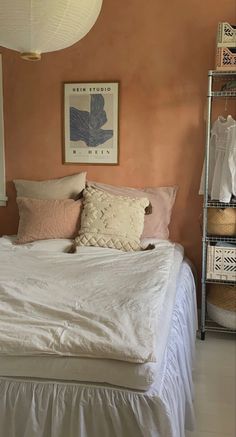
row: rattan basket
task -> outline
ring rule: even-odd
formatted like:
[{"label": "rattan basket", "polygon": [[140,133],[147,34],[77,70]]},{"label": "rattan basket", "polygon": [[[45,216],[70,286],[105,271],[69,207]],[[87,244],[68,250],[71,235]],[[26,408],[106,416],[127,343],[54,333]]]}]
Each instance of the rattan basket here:
[{"label": "rattan basket", "polygon": [[228,208],[222,209],[212,208],[208,208],[208,222],[207,231],[209,235],[230,236],[236,236],[236,208]]},{"label": "rattan basket", "polygon": [[210,284],[208,289],[207,298],[207,311],[209,318],[222,326],[232,330],[236,330],[236,286],[221,285],[215,284]]},{"label": "rattan basket", "polygon": [[233,311],[236,312],[236,286],[227,285],[223,284],[209,284],[209,286],[207,296],[207,301],[219,307],[229,311]]}]

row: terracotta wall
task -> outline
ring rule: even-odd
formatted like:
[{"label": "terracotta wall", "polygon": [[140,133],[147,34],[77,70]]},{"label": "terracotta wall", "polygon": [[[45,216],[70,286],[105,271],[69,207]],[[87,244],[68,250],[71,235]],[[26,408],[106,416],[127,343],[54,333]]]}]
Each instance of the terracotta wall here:
[{"label": "terracotta wall", "polygon": [[[187,254],[200,269],[201,239],[199,225],[199,216],[201,212],[201,201],[198,190],[204,150],[204,124],[203,115],[207,81],[207,70],[214,67],[215,35],[218,21],[235,22],[235,0],[173,0],[168,2],[153,0],[146,1],[140,0],[104,0],[102,11],[94,27],[84,39],[70,48],[59,52],[43,55],[41,62],[32,63],[21,60],[17,53],[2,48],[3,60],[5,127],[7,191],[9,197],[8,208],[0,207],[0,233],[16,233],[18,218],[12,178],[43,179],[52,178],[74,173],[86,168],[89,178],[110,183],[134,186],[155,186],[179,184],[179,192],[173,216],[171,237],[184,245]],[[72,81],[120,81],[120,127],[119,131],[120,145],[120,166],[83,166],[62,164],[62,101],[63,83]]]}]

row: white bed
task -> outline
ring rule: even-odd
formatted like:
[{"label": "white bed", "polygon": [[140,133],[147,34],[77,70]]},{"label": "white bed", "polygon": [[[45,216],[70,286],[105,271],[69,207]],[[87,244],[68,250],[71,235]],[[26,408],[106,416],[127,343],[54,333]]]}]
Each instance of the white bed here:
[{"label": "white bed", "polygon": [[[160,340],[155,346],[158,358],[157,362],[137,363],[113,359],[93,358],[82,356],[61,356],[24,353],[16,355],[3,351],[0,356],[1,394],[0,403],[0,434],[9,437],[96,437],[130,436],[161,437],[184,437],[185,428],[191,429],[193,425],[193,415],[192,402],[193,392],[191,372],[194,350],[196,326],[196,310],[195,287],[191,270],[187,262],[183,261],[179,270],[176,290],[172,293],[174,284],[170,282],[169,298],[165,299],[165,310],[157,326]],[[17,251],[17,257],[26,252],[33,257],[35,252],[46,251],[49,258],[68,244],[68,241],[43,242],[15,248],[10,238],[0,239],[0,248],[5,254],[12,250]],[[103,249],[92,248],[99,254]]]}]

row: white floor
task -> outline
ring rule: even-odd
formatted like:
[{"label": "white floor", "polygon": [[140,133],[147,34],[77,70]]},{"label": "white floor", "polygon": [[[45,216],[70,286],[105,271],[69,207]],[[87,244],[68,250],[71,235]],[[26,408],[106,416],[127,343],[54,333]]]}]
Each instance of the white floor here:
[{"label": "white floor", "polygon": [[197,348],[195,368],[194,372],[195,394],[196,427],[195,432],[188,432],[185,437],[236,437],[236,342],[234,334],[206,333],[205,341],[197,340]]}]

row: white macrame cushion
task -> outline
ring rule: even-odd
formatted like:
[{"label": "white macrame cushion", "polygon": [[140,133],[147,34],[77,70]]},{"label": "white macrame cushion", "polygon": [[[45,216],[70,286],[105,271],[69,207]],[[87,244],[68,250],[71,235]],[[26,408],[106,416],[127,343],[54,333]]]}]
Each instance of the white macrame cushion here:
[{"label": "white macrame cushion", "polygon": [[113,195],[100,190],[89,187],[84,190],[84,198],[83,209],[81,219],[81,226],[78,237],[74,240],[77,246],[96,246],[119,249],[126,251],[136,251],[141,249],[140,242],[140,237],[143,231],[144,221],[145,209],[149,204],[148,198],[131,198]]}]

